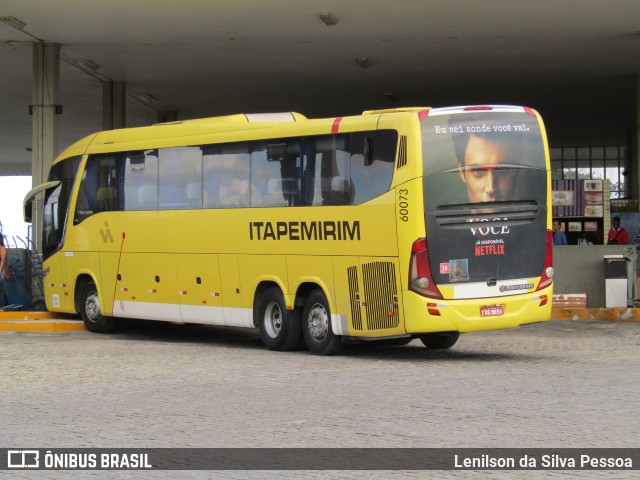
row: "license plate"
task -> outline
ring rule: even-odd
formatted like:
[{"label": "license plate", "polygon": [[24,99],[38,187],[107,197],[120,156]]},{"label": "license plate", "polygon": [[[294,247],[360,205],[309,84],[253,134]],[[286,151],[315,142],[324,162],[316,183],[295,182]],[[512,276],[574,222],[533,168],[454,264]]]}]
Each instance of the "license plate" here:
[{"label": "license plate", "polygon": [[481,317],[497,316],[501,316],[504,315],[504,305],[493,305],[491,306],[482,306],[480,309],[480,313]]}]

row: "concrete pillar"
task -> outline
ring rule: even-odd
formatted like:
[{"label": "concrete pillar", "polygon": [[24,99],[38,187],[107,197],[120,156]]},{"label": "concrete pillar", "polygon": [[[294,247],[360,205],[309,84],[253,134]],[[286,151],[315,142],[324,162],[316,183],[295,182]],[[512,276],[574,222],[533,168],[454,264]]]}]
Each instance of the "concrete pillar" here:
[{"label": "concrete pillar", "polygon": [[103,130],[108,130],[122,128],[126,128],[126,82],[120,81],[105,81],[103,84]]},{"label": "concrete pillar", "polygon": [[[31,108],[32,118],[32,184],[36,186],[46,181],[52,163],[58,152],[58,128],[56,115],[62,112],[62,106],[58,104],[59,80],[60,46],[56,44],[33,43],[33,70],[32,74],[33,92],[33,104]],[[43,206],[42,196],[34,203],[32,240],[40,251],[42,247],[42,234],[41,225]]]},{"label": "concrete pillar", "polygon": [[631,164],[631,171],[635,173],[636,187],[632,192],[632,197],[638,199],[638,206],[640,211],[640,129],[640,73],[636,73],[636,104],[635,127],[632,131],[631,146],[631,152],[629,152],[629,160]]}]

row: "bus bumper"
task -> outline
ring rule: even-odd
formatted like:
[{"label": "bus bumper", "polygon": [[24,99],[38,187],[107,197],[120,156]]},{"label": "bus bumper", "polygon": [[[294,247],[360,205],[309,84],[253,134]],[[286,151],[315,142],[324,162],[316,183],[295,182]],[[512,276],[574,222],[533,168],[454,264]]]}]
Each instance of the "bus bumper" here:
[{"label": "bus bumper", "polygon": [[406,332],[410,334],[416,334],[443,331],[467,332],[511,328],[530,323],[534,323],[549,320],[552,306],[552,286],[545,289],[531,293],[509,296],[494,297],[482,299],[455,300],[430,299],[418,295],[410,291],[405,291],[405,324]]}]

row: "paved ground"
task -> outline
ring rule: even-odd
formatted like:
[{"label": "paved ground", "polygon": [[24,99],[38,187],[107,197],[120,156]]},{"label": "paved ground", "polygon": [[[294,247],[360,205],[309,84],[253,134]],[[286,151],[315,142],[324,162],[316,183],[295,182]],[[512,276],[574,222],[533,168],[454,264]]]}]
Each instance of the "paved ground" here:
[{"label": "paved ground", "polygon": [[[451,351],[430,352],[417,340],[404,347],[352,347],[338,357],[317,357],[305,352],[275,353],[264,349],[255,331],[148,323],[123,329],[109,336],[80,331],[53,333],[0,332],[0,390],[2,411],[0,448],[169,447],[635,447],[639,446],[640,390],[640,324],[619,322],[554,321],[511,330],[465,334]],[[552,478],[633,478],[628,472],[479,472],[361,472],[152,472],[48,472],[4,472],[7,478],[189,478]]]}]

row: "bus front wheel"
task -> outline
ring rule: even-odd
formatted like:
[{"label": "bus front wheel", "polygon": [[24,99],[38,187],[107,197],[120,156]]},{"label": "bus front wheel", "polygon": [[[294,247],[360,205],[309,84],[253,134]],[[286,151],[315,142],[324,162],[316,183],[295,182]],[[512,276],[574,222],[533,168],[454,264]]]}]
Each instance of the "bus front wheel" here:
[{"label": "bus front wheel", "polygon": [[258,309],[259,328],[263,344],[271,350],[282,351],[290,351],[297,347],[301,337],[301,329],[299,319],[299,314],[294,310],[287,310],[283,295],[279,288],[275,287],[271,287],[262,294],[259,302]]},{"label": "bus front wheel", "polygon": [[437,333],[432,333],[421,335],[420,338],[425,347],[436,350],[449,349],[456,343],[459,338],[460,334],[459,332],[435,332]]},{"label": "bus front wheel", "polygon": [[333,355],[339,353],[344,347],[340,337],[335,335],[332,331],[330,310],[328,304],[325,294],[320,290],[315,290],[310,293],[303,310],[302,330],[305,341],[311,353],[322,355]]},{"label": "bus front wheel", "polygon": [[84,321],[86,328],[90,331],[98,333],[107,333],[113,331],[116,327],[116,321],[113,317],[103,316],[101,312],[99,296],[94,282],[89,282],[85,287],[82,294],[80,312]]}]

